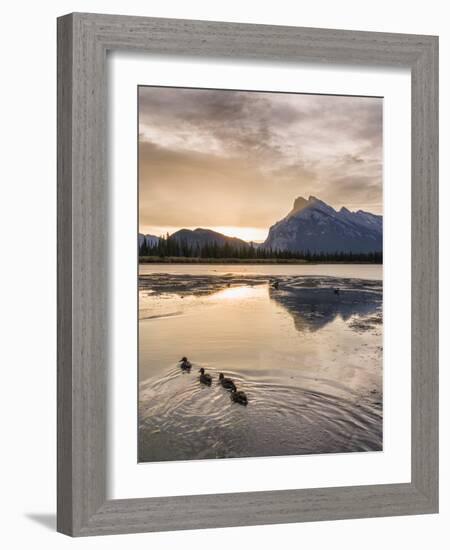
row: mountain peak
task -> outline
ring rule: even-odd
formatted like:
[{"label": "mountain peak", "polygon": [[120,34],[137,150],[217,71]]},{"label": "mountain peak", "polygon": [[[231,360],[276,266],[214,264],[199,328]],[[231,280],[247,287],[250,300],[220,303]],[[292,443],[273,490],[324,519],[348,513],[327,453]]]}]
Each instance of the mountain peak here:
[{"label": "mountain peak", "polygon": [[318,209],[329,213],[333,213],[335,212],[333,208],[323,201],[312,195],[310,195],[307,200],[303,197],[297,197],[294,202],[293,209],[289,212],[288,217],[294,216],[300,213],[305,210],[314,209]]},{"label": "mountain peak", "polygon": [[294,213],[304,209],[305,208],[313,205],[316,203],[323,203],[317,197],[310,195],[307,200],[304,197],[300,196],[295,199],[293,207],[291,213]]},{"label": "mountain peak", "polygon": [[304,198],[300,196],[295,199],[292,211],[297,211],[303,209],[308,203],[308,201]]},{"label": "mountain peak", "polygon": [[306,199],[300,196],[295,199],[293,208],[289,214],[270,228],[268,236],[263,246],[276,250],[285,250],[297,252],[308,250],[318,252],[337,252],[341,251],[358,253],[365,252],[378,252],[382,250],[382,217],[376,215],[360,212],[352,212],[344,206],[338,211],[315,196],[311,195]]}]

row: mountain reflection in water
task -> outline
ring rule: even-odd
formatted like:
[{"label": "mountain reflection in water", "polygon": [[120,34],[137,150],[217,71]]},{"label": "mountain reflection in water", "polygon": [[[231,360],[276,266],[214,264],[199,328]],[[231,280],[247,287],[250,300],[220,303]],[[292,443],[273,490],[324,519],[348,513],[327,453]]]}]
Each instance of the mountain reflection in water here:
[{"label": "mountain reflection in water", "polygon": [[[324,289],[320,288],[290,291],[268,289],[270,298],[285,308],[293,318],[296,329],[301,332],[319,330],[335,320],[337,316],[346,321],[355,316],[371,324],[381,324],[382,320],[381,316],[382,308],[381,293],[362,290],[357,291],[349,290],[340,290],[337,296],[332,289]],[[349,325],[356,330],[359,324],[355,323]]]}]

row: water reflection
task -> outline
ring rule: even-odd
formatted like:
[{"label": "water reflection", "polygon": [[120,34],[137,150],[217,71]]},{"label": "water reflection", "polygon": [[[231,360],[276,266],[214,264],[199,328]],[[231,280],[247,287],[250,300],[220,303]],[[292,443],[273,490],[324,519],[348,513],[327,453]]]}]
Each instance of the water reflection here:
[{"label": "water reflection", "polygon": [[[311,331],[313,332],[323,328],[338,317],[346,322],[354,316],[365,320],[367,326],[381,323],[381,293],[362,291],[342,290],[336,295],[333,288],[327,288],[281,291],[269,288],[269,294],[270,298],[287,310],[294,320],[295,328],[300,332]],[[354,323],[349,325],[356,330],[363,325],[359,323]]]},{"label": "water reflection", "polygon": [[[228,274],[221,276],[194,276],[187,280],[185,276],[160,274],[152,277],[141,277],[141,288],[148,293],[141,299],[140,318],[154,318],[160,315],[149,315],[145,304],[148,297],[153,303],[153,307],[158,297],[166,301],[174,297],[193,299],[206,299],[207,303],[233,302],[237,303],[256,298],[268,298],[286,310],[293,319],[297,331],[302,332],[309,331],[313,332],[323,328],[338,318],[347,321],[352,320],[349,326],[355,330],[361,330],[381,323],[382,307],[382,286],[380,282],[333,278],[329,277],[297,277],[289,276],[275,279],[264,276],[241,277]],[[165,312],[164,316],[181,314],[182,310],[178,309],[174,312]]]},{"label": "water reflection", "polygon": [[240,300],[251,297],[255,295],[255,289],[250,286],[238,286],[232,287],[230,286],[223,290],[221,290],[212,294],[211,297],[214,300]]},{"label": "water reflection", "polygon": [[[151,461],[363,451],[382,450],[382,340],[381,335],[382,281],[351,278],[294,275],[277,276],[278,289],[273,288],[273,277],[256,272],[252,273],[193,274],[165,273],[144,274],[140,279],[139,315],[139,461]],[[249,405],[245,408],[231,402],[229,394],[217,382],[221,371],[249,396]],[[214,378],[211,388],[200,385],[197,371],[202,366]],[[182,373],[176,361],[186,354],[194,366],[191,373]]]}]

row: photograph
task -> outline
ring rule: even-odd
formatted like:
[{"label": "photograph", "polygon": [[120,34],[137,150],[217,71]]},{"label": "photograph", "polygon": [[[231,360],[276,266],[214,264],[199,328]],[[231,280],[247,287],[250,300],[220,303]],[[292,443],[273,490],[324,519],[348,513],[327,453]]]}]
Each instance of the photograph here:
[{"label": "photograph", "polygon": [[137,247],[138,277],[138,463],[153,462],[383,451],[383,98],[272,91],[189,88],[139,85],[138,90],[138,224]]}]

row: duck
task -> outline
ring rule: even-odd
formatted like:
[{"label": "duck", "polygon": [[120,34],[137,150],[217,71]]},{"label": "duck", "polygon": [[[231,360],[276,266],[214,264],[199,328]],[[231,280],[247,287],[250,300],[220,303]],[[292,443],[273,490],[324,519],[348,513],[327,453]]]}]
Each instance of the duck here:
[{"label": "duck", "polygon": [[248,400],[247,396],[244,391],[238,391],[235,389],[231,392],[230,396],[233,402],[243,405],[243,406],[247,406],[248,402]]},{"label": "duck", "polygon": [[275,280],[271,282],[271,287],[276,290],[280,289],[279,288],[279,281],[277,280]]},{"label": "duck", "polygon": [[339,288],[335,288],[334,290],[334,294],[337,295],[341,294],[340,293],[340,289]]},{"label": "duck", "polygon": [[212,378],[211,375],[205,373],[205,369],[203,367],[199,369],[200,375],[199,379],[201,383],[206,385],[209,386],[210,386],[212,382]]},{"label": "duck", "polygon": [[188,357],[182,357],[179,362],[180,364],[181,369],[185,371],[189,371],[191,370],[192,366],[191,362],[186,358]]},{"label": "duck", "polygon": [[224,373],[220,373],[219,376],[219,382],[222,386],[223,387],[228,390],[234,391],[237,389],[236,388],[235,384],[232,379],[224,377]]}]

